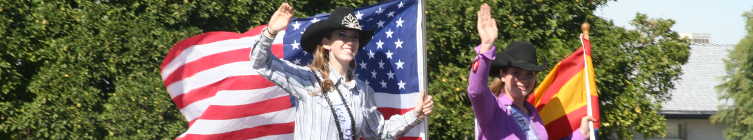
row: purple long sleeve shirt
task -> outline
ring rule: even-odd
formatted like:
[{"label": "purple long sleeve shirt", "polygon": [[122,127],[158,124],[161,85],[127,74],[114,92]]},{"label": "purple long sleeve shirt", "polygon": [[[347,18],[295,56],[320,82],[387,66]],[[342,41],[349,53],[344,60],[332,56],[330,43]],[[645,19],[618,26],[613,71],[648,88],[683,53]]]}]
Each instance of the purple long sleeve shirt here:
[{"label": "purple long sleeve shirt", "polygon": [[[476,131],[477,140],[512,140],[527,139],[526,133],[517,125],[512,115],[513,111],[507,108],[513,105],[513,100],[506,96],[502,96],[495,97],[492,93],[488,86],[488,80],[491,63],[495,58],[495,53],[496,47],[492,46],[489,50],[480,53],[480,45],[475,48],[477,55],[474,61],[477,61],[476,68],[471,68],[469,79],[468,94],[477,120]],[[525,114],[538,139],[543,140],[548,140],[547,132],[539,115],[535,108],[530,104],[526,102],[525,105],[530,114]],[[584,136],[576,130],[571,136],[571,140],[583,140]],[[499,94],[504,95],[504,93]]]}]

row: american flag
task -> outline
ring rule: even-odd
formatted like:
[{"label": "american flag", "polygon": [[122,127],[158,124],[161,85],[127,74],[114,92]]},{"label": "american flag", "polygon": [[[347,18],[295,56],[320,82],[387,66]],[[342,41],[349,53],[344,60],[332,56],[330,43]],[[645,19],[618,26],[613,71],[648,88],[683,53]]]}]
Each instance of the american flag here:
[{"label": "american flag", "polygon": [[[261,35],[263,25],[254,28],[242,34],[231,32],[209,32],[194,36],[176,43],[171,49],[161,65],[161,73],[164,84],[173,101],[188,122],[188,129],[175,139],[292,139],[295,111],[289,95],[280,88],[255,72],[250,66],[249,57],[250,47]],[[377,92],[375,96],[379,109],[387,119],[394,114],[402,114],[411,110],[417,101],[419,92],[426,87],[422,24],[423,24],[422,6],[420,0],[394,0],[370,6],[358,8],[354,12],[364,29],[375,31],[372,40],[358,52],[355,69],[359,78],[365,81]],[[272,49],[274,55],[300,65],[307,65],[311,60],[311,55],[302,50],[300,43],[300,36],[309,25],[327,18],[327,13],[305,18],[294,18],[285,31],[278,34],[274,41]],[[427,125],[423,123],[410,131],[401,139],[425,139]]]}]

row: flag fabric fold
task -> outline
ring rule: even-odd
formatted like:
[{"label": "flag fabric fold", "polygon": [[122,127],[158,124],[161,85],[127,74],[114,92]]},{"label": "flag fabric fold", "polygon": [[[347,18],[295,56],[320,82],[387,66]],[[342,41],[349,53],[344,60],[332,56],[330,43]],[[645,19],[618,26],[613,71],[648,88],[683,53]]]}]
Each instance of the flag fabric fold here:
[{"label": "flag fabric fold", "polygon": [[[559,62],[547,75],[541,82],[532,95],[529,96],[528,101],[536,108],[540,115],[549,135],[549,140],[557,140],[568,137],[580,127],[581,119],[589,114],[588,111],[591,110],[594,118],[594,128],[597,129],[600,121],[598,97],[593,66],[591,58],[591,42],[582,35],[580,36],[582,46],[570,55]],[[589,99],[591,108],[589,110]]]},{"label": "flag fabric fold", "polygon": [[[161,78],[172,100],[188,122],[188,129],[175,139],[292,139],[295,112],[294,103],[286,92],[251,69],[249,55],[251,47],[260,36],[265,24],[251,29],[244,33],[226,32],[207,32],[180,41],[171,48],[160,67]],[[377,92],[375,96],[378,108],[387,119],[392,115],[406,113],[414,107],[420,91],[425,89],[426,81],[424,62],[422,5],[420,0],[396,0],[359,8],[354,13],[367,30],[372,30],[375,34],[372,40],[358,52],[355,70],[358,78],[367,82]],[[300,36],[310,24],[327,18],[328,14],[320,14],[310,17],[292,19],[286,30],[279,32],[273,43],[272,52],[276,56],[299,65],[307,65],[311,60],[311,54],[307,54],[300,46]],[[426,126],[425,122],[407,133],[402,139],[425,139]]]}]

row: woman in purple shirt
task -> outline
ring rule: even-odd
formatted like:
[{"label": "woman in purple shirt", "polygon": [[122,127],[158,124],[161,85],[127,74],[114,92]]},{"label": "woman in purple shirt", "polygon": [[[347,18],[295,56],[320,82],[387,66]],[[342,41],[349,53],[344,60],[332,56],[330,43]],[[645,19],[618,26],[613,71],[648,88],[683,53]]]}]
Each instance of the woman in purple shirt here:
[{"label": "woman in purple shirt", "polygon": [[[479,140],[523,139],[530,140],[548,140],[548,135],[540,117],[533,106],[525,101],[526,97],[534,90],[536,82],[535,73],[545,68],[536,62],[536,51],[533,45],[527,42],[514,42],[509,45],[504,52],[495,54],[496,48],[493,44],[497,37],[496,21],[491,17],[490,8],[487,4],[483,4],[477,14],[478,18],[477,27],[482,43],[474,49],[478,55],[475,59],[470,71],[468,93],[477,121],[476,135]],[[571,135],[570,139],[577,140],[587,139],[587,125],[585,125],[590,119],[583,117],[581,127]],[[492,84],[488,86],[488,76],[494,77]]]}]

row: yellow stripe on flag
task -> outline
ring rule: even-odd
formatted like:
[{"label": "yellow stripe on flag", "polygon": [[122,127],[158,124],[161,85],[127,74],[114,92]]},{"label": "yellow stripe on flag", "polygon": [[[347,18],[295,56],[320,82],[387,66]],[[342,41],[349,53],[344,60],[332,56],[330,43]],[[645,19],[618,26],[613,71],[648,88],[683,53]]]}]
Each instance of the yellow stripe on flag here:
[{"label": "yellow stripe on flag", "polygon": [[[580,78],[573,78],[568,81],[554,96],[551,101],[540,110],[539,113],[545,125],[571,112],[576,109],[580,108],[586,105],[586,99],[581,97],[585,97],[585,90],[583,84],[583,80]],[[574,76],[581,76],[581,78],[583,74],[582,71]],[[570,94],[564,94],[566,93],[572,93]]]}]

